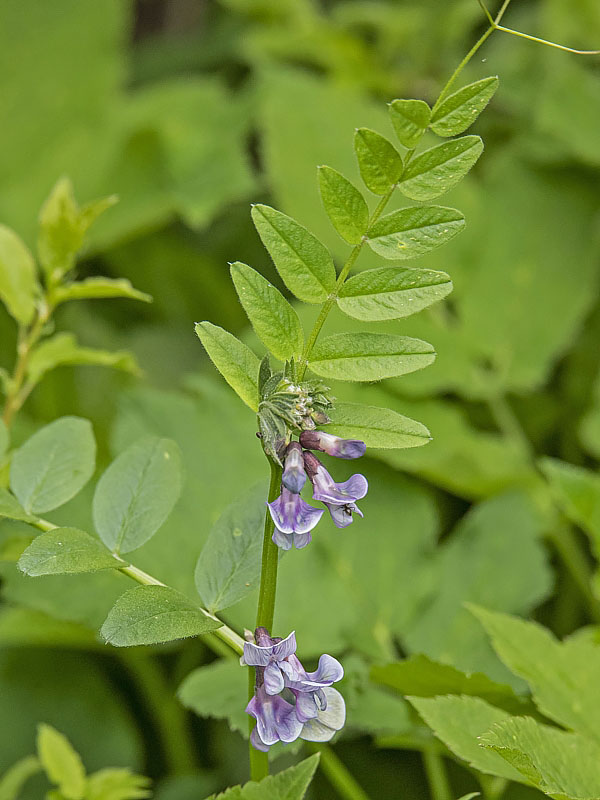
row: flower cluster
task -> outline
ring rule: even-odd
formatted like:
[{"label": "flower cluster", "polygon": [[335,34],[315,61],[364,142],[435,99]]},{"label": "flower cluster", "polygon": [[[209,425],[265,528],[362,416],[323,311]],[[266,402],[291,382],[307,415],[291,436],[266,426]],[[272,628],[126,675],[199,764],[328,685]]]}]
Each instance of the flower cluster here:
[{"label": "flower cluster", "polygon": [[272,540],[282,549],[289,550],[294,546],[300,550],[311,541],[311,530],[317,525],[324,511],[309,504],[301,498],[300,493],[308,477],[313,487],[313,499],[322,502],[330,512],[334,524],[339,528],[344,528],[353,521],[353,514],[363,515],[356,505],[356,501],[361,499],[367,494],[368,484],[363,474],[354,474],[344,482],[336,483],[320,461],[310,450],[317,450],[342,459],[354,459],[362,456],[366,448],[364,443],[358,440],[348,440],[320,431],[302,431],[298,442],[293,441],[286,447],[283,459],[284,466],[281,495],[268,505],[275,527]]},{"label": "flower cluster", "polygon": [[295,654],[296,642],[294,631],[285,639],[271,637],[265,628],[260,627],[255,630],[255,642],[245,642],[241,663],[256,668],[255,692],[245,711],[255,718],[257,723],[251,735],[251,742],[256,749],[266,751],[278,741],[289,743],[299,738],[320,742],[329,741],[345,723],[345,704],[341,694],[331,686],[343,677],[343,667],[334,657],[325,654],[320,657],[317,670],[311,673],[307,672]]}]

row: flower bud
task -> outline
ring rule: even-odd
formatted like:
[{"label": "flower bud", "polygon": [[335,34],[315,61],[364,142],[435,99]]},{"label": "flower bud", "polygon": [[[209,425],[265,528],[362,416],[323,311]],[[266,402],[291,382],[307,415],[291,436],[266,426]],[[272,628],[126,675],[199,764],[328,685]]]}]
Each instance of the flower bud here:
[{"label": "flower bud", "polygon": [[364,455],[366,448],[365,443],[359,440],[349,440],[321,431],[305,431],[300,436],[300,444],[307,449],[321,451],[335,457],[348,460],[358,458]]},{"label": "flower bud", "polygon": [[294,441],[289,444],[286,450],[282,480],[284,487],[295,494],[299,494],[303,487],[306,481],[306,476],[302,452],[302,448],[299,443]]}]

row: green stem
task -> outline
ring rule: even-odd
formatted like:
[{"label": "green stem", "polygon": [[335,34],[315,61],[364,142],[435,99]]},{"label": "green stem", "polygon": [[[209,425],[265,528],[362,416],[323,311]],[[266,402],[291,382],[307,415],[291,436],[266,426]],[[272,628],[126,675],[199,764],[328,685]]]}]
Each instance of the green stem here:
[{"label": "green stem", "polygon": [[17,349],[17,357],[11,381],[10,390],[7,395],[3,412],[2,418],[6,426],[10,427],[15,414],[19,411],[25,400],[36,384],[30,383],[24,386],[29,360],[32,350],[42,334],[43,329],[51,314],[51,308],[44,299],[38,307],[36,318],[28,330],[20,327]]},{"label": "green stem", "polygon": [[[264,529],[261,576],[256,623],[256,627],[264,627],[272,634],[275,607],[279,553],[279,549],[272,539],[274,528],[274,523],[270,514],[266,512]],[[249,743],[250,765],[250,771],[251,779],[257,781],[267,776],[269,771],[267,754],[257,750]],[[274,501],[280,493],[281,486],[282,468],[273,461],[270,461],[271,476],[268,497],[268,502]],[[254,669],[249,667],[249,699],[253,697],[255,688]],[[254,726],[254,720],[250,719],[250,733]]]},{"label": "green stem", "polygon": [[368,796],[354,778],[343,763],[329,746],[325,745],[317,745],[313,743],[307,743],[308,749],[315,753],[320,753],[320,758],[319,765],[331,784],[336,790],[339,796],[345,800],[369,800]]},{"label": "green stem", "polygon": [[431,792],[432,800],[452,800],[452,793],[447,777],[445,765],[442,756],[433,749],[425,748],[422,752],[423,762]]},{"label": "green stem", "polygon": [[600,622],[600,604],[593,592],[591,586],[592,573],[587,560],[578,542],[575,534],[571,527],[566,524],[557,524],[548,534],[548,539],[553,543],[560,558],[574,581],[586,603],[590,616],[596,623]]},{"label": "green stem", "polygon": [[155,730],[170,773],[181,774],[192,772],[197,766],[196,753],[184,710],[177,701],[166,681],[158,664],[143,651],[136,649],[124,649],[118,651],[118,656],[134,679],[136,688],[142,695],[145,706],[153,717]]},{"label": "green stem", "polygon": [[477,776],[479,780],[485,800],[498,800],[503,794],[509,783],[507,779],[496,776],[487,775],[482,773],[478,773]]},{"label": "green stem", "polygon": [[[302,382],[312,350],[330,311],[337,299],[340,291],[349,273],[357,259],[367,238],[366,234],[359,243],[353,248],[338,277],[334,288],[324,303],[310,334],[298,365],[298,380]],[[381,199],[369,221],[368,230],[379,219],[391,197],[395,188],[395,184]],[[411,150],[408,155],[412,154]]]}]

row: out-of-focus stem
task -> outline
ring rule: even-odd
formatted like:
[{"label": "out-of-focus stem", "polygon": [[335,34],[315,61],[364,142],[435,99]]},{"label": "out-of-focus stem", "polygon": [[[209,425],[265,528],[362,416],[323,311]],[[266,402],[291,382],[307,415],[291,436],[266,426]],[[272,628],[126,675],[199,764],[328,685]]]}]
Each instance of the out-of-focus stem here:
[{"label": "out-of-focus stem", "polygon": [[336,790],[340,798],[344,800],[369,800],[368,796],[333,750],[326,744],[318,745],[310,742],[306,744],[309,750],[320,754],[320,758],[319,765],[331,784]]}]

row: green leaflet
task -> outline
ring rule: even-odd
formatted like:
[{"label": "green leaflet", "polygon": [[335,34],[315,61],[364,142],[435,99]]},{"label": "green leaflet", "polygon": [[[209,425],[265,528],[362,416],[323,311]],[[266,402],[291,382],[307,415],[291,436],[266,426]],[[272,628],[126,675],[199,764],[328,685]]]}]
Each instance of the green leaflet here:
[{"label": "green leaflet", "polygon": [[177,691],[177,696],[183,705],[201,717],[227,720],[230,729],[248,737],[248,717],[244,710],[248,695],[247,676],[237,660],[226,658],[197,668],[187,675]]},{"label": "green leaflet", "polygon": [[492,76],[475,82],[463,87],[445,99],[431,116],[431,130],[439,136],[455,136],[467,130],[474,122],[490,101],[499,86],[498,76]]},{"label": "green leaflet", "polygon": [[0,487],[0,518],[4,517],[9,519],[18,520],[26,522],[32,521],[36,518],[25,511],[13,495],[4,488]]},{"label": "green leaflet", "polygon": [[92,427],[89,421],[76,417],[65,416],[40,429],[15,452],[12,459],[10,473],[10,487],[26,512],[39,514],[61,506],[78,493],[92,476],[94,470],[96,448]]},{"label": "green leaflet", "polygon": [[355,381],[373,381],[402,375],[422,368],[432,363],[435,358],[435,351],[431,345],[418,339],[388,334],[374,333],[344,333],[331,335],[319,341],[313,350],[309,361],[311,369],[320,376],[331,379]]},{"label": "green leaflet", "polygon": [[493,681],[481,672],[467,674],[449,665],[432,660],[426,656],[418,654],[401,661],[384,665],[375,665],[371,667],[370,676],[374,682],[393,690],[404,696],[433,697],[441,695],[463,695],[476,696],[513,713],[523,710],[526,706],[524,699],[517,696],[510,686]]},{"label": "green leaflet", "polygon": [[428,443],[431,439],[430,433],[424,425],[387,408],[381,408],[353,403],[344,403],[338,402],[330,413],[331,423],[327,425],[326,432],[346,438],[363,440],[368,448],[407,448],[421,446]]},{"label": "green leaflet", "polygon": [[375,321],[397,319],[416,313],[449,294],[452,290],[452,282],[446,273],[423,269],[407,269],[399,267],[393,267],[364,271],[346,281],[343,286],[337,301],[339,308],[351,317],[364,321]]},{"label": "green leaflet", "polygon": [[397,136],[402,145],[410,149],[414,148],[429,125],[431,114],[431,110],[427,103],[421,100],[411,99],[398,99],[389,104],[390,118]]},{"label": "green leaflet", "polygon": [[213,613],[233,605],[257,587],[260,575],[263,532],[267,491],[265,486],[261,485],[247,492],[225,510],[213,527],[199,557],[195,572],[195,581],[198,592],[205,607]]},{"label": "green leaflet", "polygon": [[35,576],[55,574],[77,574],[117,568],[122,565],[96,538],[81,530],[66,527],[49,531],[38,535],[20,557],[18,564],[19,569],[29,576]]},{"label": "green leaflet", "polygon": [[241,786],[232,787],[217,796],[213,795],[206,800],[302,800],[308,788],[319,762],[319,754],[315,754],[296,765],[285,770],[275,775],[268,776],[259,782],[252,781]]},{"label": "green leaflet", "polygon": [[37,747],[39,759],[51,782],[57,785],[60,792],[68,800],[83,800],[85,788],[85,771],[80,757],[64,735],[50,726],[41,723],[38,727],[37,742]]},{"label": "green leaflet", "polygon": [[438,206],[418,206],[399,209],[381,218],[370,228],[367,241],[372,250],[383,257],[394,260],[413,258],[428,252],[449,241],[465,227],[465,217],[459,210]]},{"label": "green leaflet", "polygon": [[539,723],[531,717],[513,717],[495,724],[480,737],[480,746],[499,755],[522,774],[525,780],[549,795],[583,800],[600,796],[600,746],[598,742]]},{"label": "green leaflet", "polygon": [[512,718],[508,713],[491,705],[478,697],[449,695],[430,698],[420,697],[407,697],[408,701],[414,706],[423,719],[441,741],[456,755],[483,773],[495,775],[524,783],[523,776],[495,752],[482,748],[477,738],[485,733],[496,723],[500,723]]},{"label": "green leaflet", "polygon": [[470,135],[436,145],[420,154],[410,161],[398,185],[401,192],[411,199],[421,201],[431,200],[445,193],[459,182],[473,166],[483,151],[483,143],[480,137]]},{"label": "green leaflet", "polygon": [[41,342],[32,352],[28,363],[27,374],[28,379],[34,383],[39,382],[46,373],[59,366],[70,365],[88,365],[103,366],[121,370],[136,375],[140,375],[140,369],[133,354],[126,351],[113,352],[85,347],[78,345],[75,336],[70,333],[59,333]]},{"label": "green leaflet", "polygon": [[150,539],[165,521],[179,497],[182,480],[182,471],[180,450],[174,441],[157,437],[148,437],[134,443],[117,457],[103,474],[97,484],[93,500],[93,515],[95,527],[105,545],[115,553],[126,553],[136,549]]},{"label": "green leaflet", "polygon": [[50,293],[52,301],[56,304],[72,300],[87,299],[120,298],[135,299],[146,302],[152,302],[152,296],[134,288],[128,279],[115,279],[104,277],[91,277],[80,281],[72,282],[57,286]]},{"label": "green leaflet", "polygon": [[368,128],[360,128],[355,132],[354,145],[362,179],[369,190],[378,195],[385,195],[399,180],[403,170],[402,159],[391,143],[381,135]]},{"label": "green leaflet", "polygon": [[0,224],[0,298],[5,304],[10,314],[20,323],[25,325],[31,322],[35,311],[35,303],[41,291],[37,280],[35,262],[29,250],[18,236],[8,227]]},{"label": "green leaflet", "polygon": [[253,411],[257,412],[259,399],[258,384],[259,360],[252,351],[232,334],[209,322],[205,321],[196,324],[195,331],[212,361],[221,374],[238,395]]},{"label": "green leaflet", "polygon": [[290,291],[301,300],[310,303],[323,303],[335,286],[336,274],[332,258],[322,243],[304,227],[290,217],[268,206],[259,204],[252,207],[252,219],[263,243],[270,255],[282,279]]},{"label": "green leaflet", "polygon": [[544,458],[539,461],[539,466],[548,480],[553,498],[565,515],[588,534],[596,557],[600,557],[600,476],[596,473],[578,466],[552,458]]},{"label": "green leaflet", "polygon": [[235,262],[231,267],[231,276],[241,303],[257,335],[264,345],[282,362],[302,353],[304,342],[302,326],[296,312],[279,291],[259,273],[250,267],[240,262]]},{"label": "green leaflet", "polygon": [[116,646],[129,646],[155,644],[207,633],[221,627],[221,623],[211,618],[179,592],[166,586],[144,585],[129,590],[120,597],[110,611],[100,631],[106,643]]},{"label": "green leaflet", "polygon": [[140,775],[134,774],[127,768],[104,768],[94,773],[87,778],[85,800],[140,800],[153,796],[150,787],[150,779]]},{"label": "green leaflet", "polygon": [[355,186],[337,171],[327,166],[320,166],[318,170],[320,192],[323,205],[334,227],[343,239],[351,244],[358,244],[367,230],[369,221],[369,211],[365,199]]},{"label": "green leaflet", "polygon": [[32,755],[21,759],[8,769],[0,778],[0,800],[18,800],[22,789],[24,785],[30,777],[40,772],[41,766],[37,757]]},{"label": "green leaflet", "polygon": [[545,716],[600,743],[600,708],[598,702],[598,684],[597,677],[600,670],[600,651],[596,643],[577,637],[560,642],[549,631],[538,624],[497,612],[478,607],[471,607],[472,611],[482,624],[491,639],[494,648],[502,660],[513,672],[526,680],[530,685],[534,701]]}]

